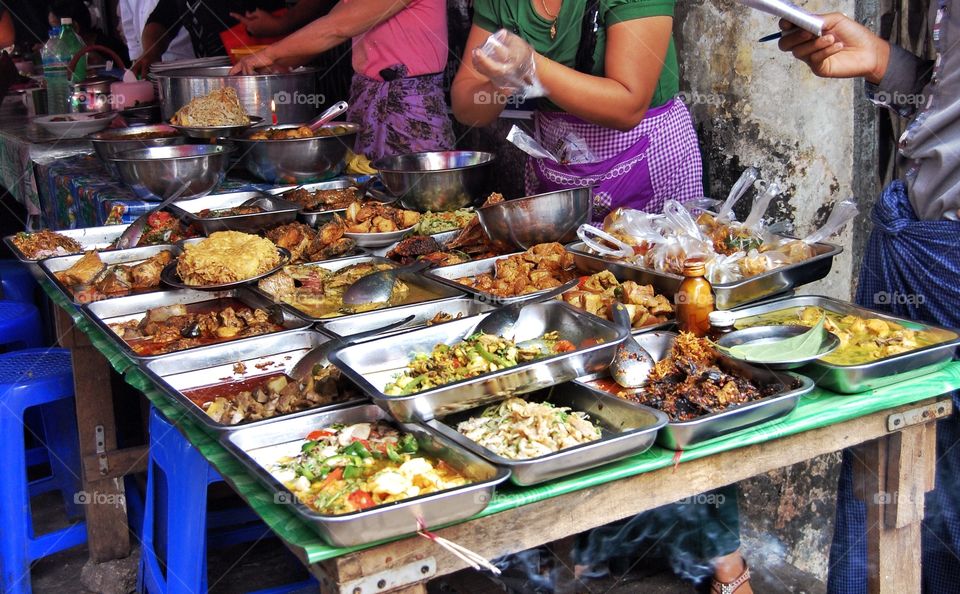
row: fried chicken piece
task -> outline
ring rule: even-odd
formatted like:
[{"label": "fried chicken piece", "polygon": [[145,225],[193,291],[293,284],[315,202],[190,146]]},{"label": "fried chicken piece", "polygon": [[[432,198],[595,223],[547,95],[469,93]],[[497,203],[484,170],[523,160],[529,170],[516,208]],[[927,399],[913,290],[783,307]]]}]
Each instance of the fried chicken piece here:
[{"label": "fried chicken piece", "polygon": [[88,251],[71,267],[63,271],[56,273],[57,278],[64,284],[68,286],[79,285],[88,285],[93,283],[97,276],[101,274],[106,267],[96,251]]},{"label": "fried chicken piece", "polygon": [[[97,292],[106,295],[119,295],[128,293],[133,288],[150,288],[148,287],[139,287],[131,283],[131,272],[126,266],[114,266],[96,282],[94,286]],[[157,278],[157,284],[159,284],[159,272]]]},{"label": "fried chicken piece", "polygon": [[147,260],[130,268],[130,283],[133,289],[147,289],[159,286],[161,273],[164,267],[170,263],[173,259],[172,254],[167,249],[156,254]]},{"label": "fried chicken piece", "polygon": [[265,236],[277,246],[288,250],[291,254],[291,262],[297,262],[302,261],[304,252],[315,238],[317,234],[312,228],[302,223],[296,222],[278,226],[266,232]]},{"label": "fried chicken piece", "polygon": [[397,245],[386,254],[387,257],[405,264],[411,262],[421,256],[424,256],[441,250],[441,246],[434,238],[429,236],[417,235],[400,240]]}]

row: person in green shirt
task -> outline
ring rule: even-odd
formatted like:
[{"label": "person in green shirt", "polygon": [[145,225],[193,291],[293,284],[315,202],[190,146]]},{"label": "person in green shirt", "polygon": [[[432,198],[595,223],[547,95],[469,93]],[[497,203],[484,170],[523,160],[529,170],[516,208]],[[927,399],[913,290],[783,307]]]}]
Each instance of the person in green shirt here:
[{"label": "person in green shirt", "polygon": [[688,200],[703,197],[702,164],[696,135],[688,110],[679,97],[678,61],[672,35],[674,0],[474,0],[474,20],[451,92],[454,116],[466,125],[485,126],[495,121],[508,103],[515,97],[545,96],[534,116],[535,133],[539,142],[560,159],[530,159],[527,170],[527,192],[536,193],[592,184],[595,189],[593,220],[602,219],[610,210],[622,206],[657,212],[668,199]]}]

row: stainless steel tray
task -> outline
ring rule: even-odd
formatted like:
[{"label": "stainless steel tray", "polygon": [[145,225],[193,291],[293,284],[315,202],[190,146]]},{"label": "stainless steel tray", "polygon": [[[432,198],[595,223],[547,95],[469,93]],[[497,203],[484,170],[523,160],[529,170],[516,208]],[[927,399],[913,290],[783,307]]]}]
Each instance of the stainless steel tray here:
[{"label": "stainless steel tray", "polygon": [[406,396],[387,396],[382,389],[419,353],[430,353],[437,344],[454,344],[464,339],[487,314],[483,314],[348,346],[330,353],[329,359],[336,365],[377,403],[401,421],[428,420],[505,398],[510,395],[527,393],[565,382],[590,373],[596,373],[609,365],[616,348],[627,336],[626,331],[594,316],[587,316],[578,310],[558,300],[524,307],[517,324],[516,340],[520,342],[541,337],[545,332],[558,331],[560,337],[578,345],[590,342],[574,351],[522,364]]},{"label": "stainless steel tray", "polygon": [[386,325],[403,319],[410,315],[415,315],[413,320],[396,330],[389,332],[389,334],[397,333],[424,326],[439,313],[445,313],[457,318],[469,317],[487,311],[492,308],[467,297],[453,297],[447,299],[418,304],[394,307],[321,322],[320,327],[323,331],[334,336],[346,336]]},{"label": "stainless steel tray", "polygon": [[[288,373],[304,354],[314,347],[328,342],[331,338],[310,329],[285,333],[260,336],[241,342],[226,343],[208,347],[197,352],[181,352],[145,362],[142,368],[155,382],[159,387],[210,432],[217,434],[260,425],[294,417],[355,405],[366,399],[360,398],[260,420],[233,425],[216,422],[184,393],[189,390],[230,381],[239,381],[279,373]],[[363,394],[357,389],[358,397]]]},{"label": "stainless steel tray", "polygon": [[299,452],[305,436],[312,431],[339,423],[348,424],[389,419],[386,412],[373,405],[366,405],[286,419],[254,427],[245,427],[224,435],[223,443],[274,496],[274,501],[290,504],[292,511],[313,528],[327,544],[341,547],[354,546],[418,532],[418,517],[431,527],[467,519],[483,510],[491,499],[497,485],[509,478],[509,471],[495,466],[444,437],[429,433],[417,425],[398,425],[402,431],[415,435],[422,449],[472,478],[475,482],[461,487],[407,499],[357,512],[339,515],[322,515],[304,505],[270,473],[269,467],[281,456]]},{"label": "stainless steel tray", "polygon": [[523,486],[533,485],[606,464],[645,451],[653,445],[658,430],[666,424],[668,419],[664,413],[648,407],[632,404],[615,396],[598,392],[580,384],[569,382],[523,398],[529,401],[549,402],[557,406],[566,406],[573,410],[587,413],[591,421],[601,427],[601,439],[530,459],[516,460],[505,458],[481,446],[457,431],[457,424],[482,413],[484,407],[429,421],[424,424],[430,429],[499,466],[511,469],[511,482]]},{"label": "stainless steel tray", "polygon": [[[452,230],[431,235],[440,245],[442,248],[447,243],[459,235],[460,230]],[[387,246],[372,248],[369,249],[370,253],[377,256],[386,257],[386,254],[395,247],[400,242],[396,242]],[[413,233],[409,233],[408,236],[413,236]]]},{"label": "stainless steel tray", "polygon": [[[342,217],[347,208],[332,209],[317,211],[309,211],[297,205],[299,209],[299,217],[306,224],[315,228],[332,219],[334,214],[340,214]],[[341,178],[322,182],[303,184],[302,188],[311,192],[318,190],[339,189],[358,185],[351,179]],[[272,189],[267,192],[274,194],[282,193],[285,189]],[[386,203],[392,203],[397,200],[394,198]]]},{"label": "stainless steel tray", "polygon": [[[243,287],[226,291],[210,292],[187,290],[164,291],[118,298],[85,305],[80,308],[82,312],[116,342],[121,350],[128,356],[136,360],[143,361],[169,356],[178,353],[194,353],[213,345],[203,345],[160,355],[147,356],[138,354],[116,333],[110,328],[109,324],[142,319],[150,308],[179,304],[192,304],[212,301],[225,298],[235,298],[248,306],[257,307],[268,310],[275,308],[275,304],[247,288]],[[309,327],[310,323],[284,310],[280,309],[283,316],[285,329],[265,336],[275,335]],[[225,341],[237,345],[257,339],[258,335]]]},{"label": "stainless steel tray", "polygon": [[513,297],[502,297],[459,283],[457,279],[476,276],[483,273],[493,273],[496,261],[509,256],[518,254],[523,252],[514,252],[516,253],[492,257],[428,270],[425,275],[447,285],[468,293],[479,301],[496,305],[506,305],[528,301],[537,296],[541,291]]},{"label": "stainless steel tray", "polygon": [[908,320],[823,296],[795,296],[735,310],[737,320],[797,307],[814,306],[838,313],[877,318],[896,323],[909,329],[926,330],[944,333],[944,342],[867,363],[855,365],[837,365],[818,360],[801,367],[798,371],[812,378],[821,387],[844,394],[857,393],[899,382],[930,373],[947,365],[954,357],[960,341],[960,336],[956,331],[932,325]]},{"label": "stainless steel tray", "polygon": [[[714,284],[713,288],[718,309],[729,309],[787,291],[800,286],[825,278],[831,269],[833,258],[842,252],[842,246],[819,242],[816,246],[817,254],[813,258],[732,283]],[[578,268],[593,273],[609,269],[618,279],[635,281],[642,284],[651,284],[660,293],[670,296],[675,295],[682,280],[681,276],[652,270],[613,259],[607,259],[590,251],[581,241],[568,245],[567,250],[574,254]]]},{"label": "stainless steel tray", "polygon": [[[417,303],[427,303],[462,296],[463,293],[441,283],[437,283],[421,274],[401,273],[399,278],[413,287],[434,293],[436,297]],[[398,264],[386,259],[373,256],[357,256],[299,265],[304,266],[317,267],[332,271],[336,271],[351,265],[367,262],[387,263],[397,267]],[[284,309],[301,318],[314,322],[326,322],[334,320],[352,319],[361,314],[351,314],[332,317],[314,317],[290,304],[278,301],[270,294],[255,286],[250,288],[266,299],[279,304]],[[383,308],[375,311],[381,311],[412,304],[407,303]]]},{"label": "stainless steel tray", "polygon": [[[129,294],[111,297],[107,295],[80,293],[74,293],[72,289],[60,281],[55,274],[68,269],[82,258],[84,254],[53,257],[41,261],[40,266],[47,278],[70,300],[77,305],[111,299],[115,299],[131,295],[139,295],[159,291],[165,288],[162,283],[158,283],[157,287],[152,289],[133,291]],[[104,251],[98,254],[102,262],[108,267],[116,264],[133,265],[138,264],[163,251],[169,251],[175,259],[183,251],[178,245],[163,244],[160,245],[140,247],[123,250]]]},{"label": "stainless steel tray", "polygon": [[[252,191],[220,194],[209,194],[200,198],[175,203],[167,207],[174,215],[188,223],[197,225],[206,236],[217,231],[230,230],[251,233],[255,233],[275,226],[292,222],[296,219],[300,207],[283,199],[259,192]],[[252,214],[216,217],[201,217],[196,214],[205,209],[219,210],[238,206],[249,199],[261,197],[258,204],[265,212]]]},{"label": "stainless steel tray", "polygon": [[[95,250],[100,251],[104,250],[118,238],[126,229],[129,225],[112,225],[63,230],[55,232],[77,241],[85,251]],[[30,259],[17,248],[13,241],[15,234],[4,237],[3,241],[18,260],[22,263],[27,264],[34,277],[39,280],[47,277],[38,264],[45,258]]]},{"label": "stainless steel tray", "polygon": [[[749,365],[723,356],[722,366],[727,369],[760,385],[775,383],[783,385],[784,389],[780,393],[688,421],[669,422],[658,432],[657,443],[663,447],[674,450],[689,449],[709,440],[786,416],[795,409],[801,396],[810,392],[814,387],[813,381],[804,376],[789,372],[776,372]],[[652,332],[634,336],[657,362],[668,355],[676,334],[667,332]],[[588,383],[607,376],[603,374],[578,378],[575,382],[604,395],[610,393]]]}]

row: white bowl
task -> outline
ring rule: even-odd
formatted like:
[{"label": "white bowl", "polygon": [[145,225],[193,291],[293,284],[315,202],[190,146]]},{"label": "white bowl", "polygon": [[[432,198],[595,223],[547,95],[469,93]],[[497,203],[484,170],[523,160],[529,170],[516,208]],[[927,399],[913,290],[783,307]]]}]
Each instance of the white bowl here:
[{"label": "white bowl", "polygon": [[105,113],[68,114],[47,115],[34,118],[33,122],[50,134],[62,138],[77,138],[106,129],[117,116],[117,112],[107,112]]},{"label": "white bowl", "polygon": [[359,233],[345,232],[344,235],[349,238],[353,239],[358,247],[384,247],[392,244],[398,241],[413,228],[412,227],[392,232],[366,233]]}]

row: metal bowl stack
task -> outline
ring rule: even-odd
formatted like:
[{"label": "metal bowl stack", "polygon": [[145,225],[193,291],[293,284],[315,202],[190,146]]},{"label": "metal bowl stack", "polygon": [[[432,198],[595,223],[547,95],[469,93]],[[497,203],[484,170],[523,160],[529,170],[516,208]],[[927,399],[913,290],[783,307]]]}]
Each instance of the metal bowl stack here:
[{"label": "metal bowl stack", "polygon": [[404,208],[422,211],[449,211],[482,204],[489,193],[491,186],[490,168],[495,158],[492,153],[472,151],[439,151],[415,153],[381,158],[370,165],[378,170],[383,183],[391,194],[399,197]]},{"label": "metal bowl stack", "polygon": [[503,202],[481,208],[477,211],[480,223],[490,239],[507,243],[524,250],[536,244],[550,242],[568,243],[575,240],[577,229],[589,220],[592,202],[592,186],[551,192]]},{"label": "metal bowl stack", "polygon": [[205,196],[218,186],[223,179],[232,149],[217,145],[183,145],[156,147],[125,151],[114,157],[112,161],[116,166],[121,178],[142,200],[162,200],[172,195],[186,182],[189,186],[180,199],[185,200]]},{"label": "metal bowl stack", "polygon": [[[303,138],[264,140],[255,140],[248,137],[255,132],[249,132],[242,136],[231,138],[241,152],[241,162],[251,174],[267,182],[277,184],[315,182],[333,177],[342,171],[346,154],[353,145],[360,128],[357,124],[341,122],[333,122],[322,127],[332,129],[343,128],[346,132],[332,135]],[[270,126],[271,130],[282,129],[296,129],[303,124],[290,124],[281,126]]]},{"label": "metal bowl stack", "polygon": [[[120,174],[112,159],[125,151],[162,146],[172,146],[185,144],[187,138],[168,125],[153,125],[149,126],[136,126],[118,129],[112,129],[92,134],[87,137],[93,146],[97,154],[112,175],[119,178]],[[160,136],[153,138],[141,138],[145,134],[156,133]]]}]

